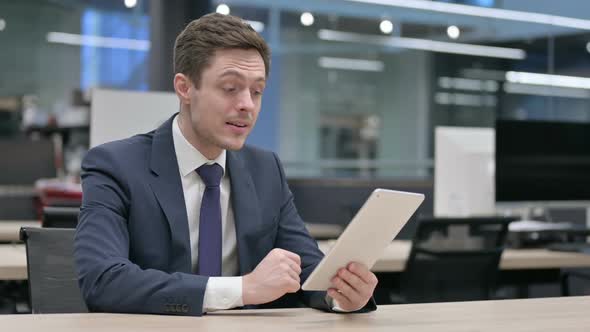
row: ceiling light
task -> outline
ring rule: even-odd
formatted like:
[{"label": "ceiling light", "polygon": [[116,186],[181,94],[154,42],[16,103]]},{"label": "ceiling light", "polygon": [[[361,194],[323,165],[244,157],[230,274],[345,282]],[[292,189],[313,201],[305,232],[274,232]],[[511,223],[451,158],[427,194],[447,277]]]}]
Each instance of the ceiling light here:
[{"label": "ceiling light", "polygon": [[318,38],[323,40],[378,45],[387,47],[391,47],[421,50],[442,53],[460,54],[467,55],[508,59],[521,60],[526,58],[526,52],[521,49],[499,47],[459,43],[444,42],[424,39],[372,35],[353,33],[333,30],[321,29],[318,32]]},{"label": "ceiling light", "polygon": [[265,25],[263,22],[251,20],[246,20],[246,22],[257,32],[261,34],[265,27]]},{"label": "ceiling light", "polygon": [[582,77],[558,75],[543,74],[526,72],[507,71],[505,76],[507,81],[513,83],[517,83],[535,85],[551,86],[569,88],[590,89],[590,78]]},{"label": "ceiling light", "polygon": [[492,80],[487,80],[473,79],[458,77],[450,77],[442,76],[444,77],[439,77],[438,84],[440,88],[447,89],[453,89],[473,91],[481,91],[496,92],[498,89],[498,83]]},{"label": "ceiling light", "polygon": [[358,59],[347,58],[327,57],[320,57],[318,60],[318,65],[322,68],[361,71],[380,72],[384,70],[384,63],[381,61]]},{"label": "ceiling light", "polygon": [[452,25],[447,28],[447,35],[452,39],[458,39],[460,35],[460,30],[457,26],[453,25]]},{"label": "ceiling light", "polygon": [[506,82],[503,86],[504,92],[512,94],[535,95],[543,96],[560,97],[569,98],[586,99],[590,98],[590,91],[582,89],[575,89],[559,87],[547,87],[535,85],[515,83]]},{"label": "ceiling light", "polygon": [[382,33],[386,34],[390,34],[393,30],[393,25],[391,21],[387,20],[382,20],[379,26],[380,29]]},{"label": "ceiling light", "polygon": [[311,13],[307,12],[305,12],[301,14],[300,19],[301,24],[305,26],[311,26],[314,22],[314,17]]},{"label": "ceiling light", "polygon": [[49,32],[47,35],[47,41],[51,43],[56,43],[70,45],[98,47],[135,50],[144,51],[150,50],[150,40],[144,40],[121,38],[102,37],[100,36],[84,35],[56,32]]},{"label": "ceiling light", "polygon": [[216,12],[223,15],[229,15],[230,13],[230,9],[228,5],[224,4],[219,4],[216,8]]},{"label": "ceiling light", "polygon": [[4,19],[0,19],[0,31],[1,31],[5,30],[6,26],[6,21]]},{"label": "ceiling light", "polygon": [[480,107],[486,106],[493,107],[497,105],[497,98],[492,95],[479,95],[459,93],[455,93],[437,92],[434,97],[436,103],[443,105],[455,105],[459,106]]},{"label": "ceiling light", "polygon": [[590,20],[579,19],[575,18],[529,12],[494,8],[485,8],[476,6],[420,0],[345,0],[349,2],[366,3],[371,4],[421,10],[441,13],[507,20],[531,23],[551,25],[584,30],[590,30]]},{"label": "ceiling light", "polygon": [[137,0],[124,0],[124,3],[127,8],[132,8],[136,6],[137,4]]}]

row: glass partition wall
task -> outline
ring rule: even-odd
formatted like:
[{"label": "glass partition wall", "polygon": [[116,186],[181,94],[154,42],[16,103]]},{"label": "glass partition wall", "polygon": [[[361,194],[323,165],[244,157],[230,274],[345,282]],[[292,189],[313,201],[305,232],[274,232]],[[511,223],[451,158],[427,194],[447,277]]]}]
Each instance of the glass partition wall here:
[{"label": "glass partition wall", "polygon": [[[317,177],[384,177],[429,178],[433,175],[434,126],[493,127],[496,118],[590,121],[590,18],[567,19],[559,15],[575,17],[582,10],[579,2],[565,1],[558,5],[543,1],[442,1],[415,7],[416,1],[235,1],[224,1],[232,13],[254,21],[271,43],[273,54],[272,96],[267,92],[262,117],[270,114],[278,130],[271,131],[273,147],[282,157],[289,175]],[[556,15],[552,13],[554,7],[561,9]],[[568,11],[574,5],[579,10]]]},{"label": "glass partition wall", "polygon": [[[392,178],[430,179],[433,175],[434,131],[435,126],[493,127],[496,118],[590,121],[590,16],[590,3],[573,0],[468,0],[464,1],[344,0],[226,0],[211,2],[211,9],[238,15],[249,21],[268,41],[272,50],[272,72],[264,98],[262,114],[248,142],[277,152],[283,161],[288,175],[294,177]],[[150,91],[148,76],[154,69],[149,64],[151,6],[156,0],[118,1],[29,0],[25,1],[0,1],[0,130],[0,135],[8,135],[23,126],[45,126],[55,123],[73,127],[82,123],[81,131],[68,131],[66,150],[86,144],[84,108],[88,107],[87,93],[94,87]],[[21,122],[16,121],[12,108],[22,111]]]}]

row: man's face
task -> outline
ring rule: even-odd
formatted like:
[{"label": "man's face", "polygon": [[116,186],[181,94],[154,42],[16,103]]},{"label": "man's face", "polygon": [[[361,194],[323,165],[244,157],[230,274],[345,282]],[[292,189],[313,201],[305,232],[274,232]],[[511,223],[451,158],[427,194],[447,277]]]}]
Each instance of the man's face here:
[{"label": "man's face", "polygon": [[216,51],[209,66],[205,68],[202,73],[199,87],[189,84],[188,92],[190,124],[195,139],[193,143],[206,157],[213,158],[220,153],[222,149],[233,150],[240,149],[254,126],[261,107],[262,93],[265,87],[265,67],[261,55],[254,49],[245,50],[239,49],[226,49]]}]

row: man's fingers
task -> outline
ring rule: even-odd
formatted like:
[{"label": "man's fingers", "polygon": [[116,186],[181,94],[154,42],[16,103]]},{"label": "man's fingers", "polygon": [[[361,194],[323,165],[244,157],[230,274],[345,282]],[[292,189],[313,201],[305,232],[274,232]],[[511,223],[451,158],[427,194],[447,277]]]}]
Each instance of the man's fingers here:
[{"label": "man's fingers", "polygon": [[376,285],[378,280],[377,279],[375,275],[363,264],[357,263],[358,262],[353,262],[348,265],[348,270],[359,277],[360,278],[366,283],[372,285]]},{"label": "man's fingers", "polygon": [[298,265],[292,261],[288,261],[290,262],[288,263],[291,269],[298,275],[300,275],[302,271],[301,267],[302,266]]},{"label": "man's fingers", "polygon": [[300,284],[300,274],[295,271],[291,268],[288,268],[287,271],[288,275],[294,280],[298,283]]},{"label": "man's fingers", "polygon": [[282,249],[278,248],[274,248],[273,251],[294,262],[295,264],[300,266],[301,265],[301,261],[300,256],[294,253],[287,250]]},{"label": "man's fingers", "polygon": [[360,296],[361,296],[360,292],[353,287],[344,280],[338,276],[337,276],[332,279],[332,284],[334,288],[338,290],[340,294],[347,298],[351,303],[355,303],[359,301],[360,301]]},{"label": "man's fingers", "polygon": [[371,286],[364,282],[360,277],[346,269],[340,269],[338,272],[338,276],[346,282],[359,293],[365,291],[366,287],[367,288]]},{"label": "man's fingers", "polygon": [[292,261],[298,266],[302,265],[301,264],[301,260],[300,256],[292,252],[285,250],[283,250],[283,251],[287,258],[288,258]]}]

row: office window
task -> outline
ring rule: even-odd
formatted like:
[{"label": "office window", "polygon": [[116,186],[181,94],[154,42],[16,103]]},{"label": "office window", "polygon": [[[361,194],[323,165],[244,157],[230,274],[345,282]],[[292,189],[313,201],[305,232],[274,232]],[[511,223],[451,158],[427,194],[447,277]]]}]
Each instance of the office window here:
[{"label": "office window", "polygon": [[149,16],[141,14],[101,11],[91,8],[84,11],[81,18],[82,36],[100,37],[100,43],[82,45],[80,49],[81,57],[81,71],[80,86],[84,90],[94,87],[105,87],[132,90],[148,90],[148,56],[150,44],[149,39]]}]

